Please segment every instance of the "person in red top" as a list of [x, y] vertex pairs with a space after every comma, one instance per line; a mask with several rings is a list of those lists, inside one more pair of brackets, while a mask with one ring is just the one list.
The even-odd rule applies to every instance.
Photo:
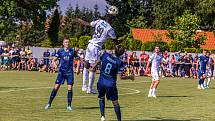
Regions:
[[129, 66], [133, 66], [133, 62], [132, 64], [133, 58], [133, 52], [131, 52], [128, 57], [128, 64]]
[[176, 74], [176, 59], [174, 55], [172, 55], [171, 62], [172, 76], [174, 76], [175, 78]]
[[145, 52], [146, 51], [142, 51], [140, 55], [140, 57], [141, 67], [145, 68], [147, 62], [145, 60], [146, 56], [147, 56]]

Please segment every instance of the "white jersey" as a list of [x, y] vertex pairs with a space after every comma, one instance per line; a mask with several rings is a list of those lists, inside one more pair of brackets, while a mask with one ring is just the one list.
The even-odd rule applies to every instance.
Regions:
[[157, 71], [161, 70], [160, 69], [163, 58], [162, 55], [158, 54], [158, 55], [154, 53], [150, 56], [150, 60], [149, 60], [151, 63], [151, 70], [154, 71], [156, 70]]
[[97, 20], [90, 23], [90, 25], [95, 28], [95, 31], [93, 37], [89, 42], [90, 43], [100, 48], [102, 48], [102, 47], [106, 40], [110, 38], [112, 39], [116, 39], [115, 31], [114, 30], [110, 25], [110, 24], [103, 20]]

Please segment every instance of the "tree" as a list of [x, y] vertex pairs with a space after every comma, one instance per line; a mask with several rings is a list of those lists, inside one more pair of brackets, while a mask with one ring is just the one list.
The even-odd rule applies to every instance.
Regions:
[[57, 6], [57, 1], [59, 0], [23, 0], [4, 0], [0, 1], [0, 39], [6, 41], [10, 40], [11, 41], [15, 41], [17, 36], [21, 36], [16, 34], [19, 33], [20, 27], [23, 23], [34, 23], [28, 28], [31, 28], [31, 32], [26, 32], [25, 34], [35, 33], [32, 35], [34, 36], [28, 35], [25, 36], [32, 37], [28, 39], [34, 41], [28, 43], [31, 43], [36, 42], [38, 38], [41, 39], [45, 33], [44, 30], [44, 24], [46, 17], [46, 11], [50, 11], [53, 7]]
[[48, 37], [49, 37], [52, 44], [50, 44], [54, 47], [59, 44], [58, 36], [60, 24], [60, 16], [58, 10], [59, 9], [55, 9], [52, 19], [49, 30], [47, 33], [48, 33]]
[[169, 36], [172, 40], [180, 42], [184, 46], [182, 47], [195, 48], [199, 48], [201, 44], [204, 44], [205, 36], [200, 35], [202, 36], [196, 34], [196, 31], [200, 29], [199, 22], [200, 24], [198, 16], [194, 14], [192, 14], [188, 11], [185, 11], [183, 15], [181, 17], [177, 17], [175, 20], [175, 25], [170, 27], [169, 34]]

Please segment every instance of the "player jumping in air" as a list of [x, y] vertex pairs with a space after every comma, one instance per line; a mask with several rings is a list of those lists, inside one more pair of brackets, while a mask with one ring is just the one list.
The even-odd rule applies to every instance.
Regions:
[[206, 54], [207, 54], [207, 51], [204, 50], [203, 53], [204, 54], [200, 56], [198, 62], [198, 71], [199, 83], [197, 88], [200, 89], [205, 89], [204, 84], [204, 83], [206, 76], [206, 72], [207, 66], [209, 59]]
[[[117, 74], [124, 71], [124, 65], [123, 61], [121, 61], [119, 57], [125, 52], [125, 50], [122, 46], [118, 45], [115, 49], [115, 54], [110, 54], [105, 52], [101, 57], [99, 62], [98, 60], [97, 62], [93, 68], [94, 70], [99, 63], [101, 64], [100, 72], [100, 76], [97, 84], [97, 88], [99, 95], [98, 94], [100, 108], [101, 116], [101, 121], [105, 121], [105, 94], [107, 98], [107, 99], [112, 101], [117, 118], [118, 121], [121, 121], [121, 115], [120, 106], [118, 102], [118, 93], [116, 84], [117, 78]], [[134, 80], [134, 75], [128, 76], [122, 76], [121, 74], [121, 79], [129, 79]]]
[[[76, 54], [76, 50], [72, 48], [69, 48], [69, 39], [64, 38], [63, 45], [64, 48], [59, 49], [56, 55], [56, 57], [60, 60], [59, 64], [59, 68], [58, 75], [56, 80], [55, 85], [51, 93], [50, 98], [47, 105], [46, 104], [45, 109], [49, 109], [51, 106], [52, 102], [54, 99], [62, 83], [63, 85], [64, 83], [64, 81], [67, 80], [68, 96], [67, 94], [68, 102], [68, 106], [67, 108], [70, 112], [72, 109], [72, 105], [71, 105], [73, 94], [72, 89], [74, 81], [74, 77], [73, 66], [74, 58], [77, 57]], [[80, 64], [78, 62], [78, 69]], [[79, 72], [76, 73], [79, 74]]]
[[[89, 40], [89, 43], [86, 50], [85, 62], [84, 66], [83, 75], [83, 82], [82, 91], [86, 91], [87, 93], [91, 93], [95, 94], [96, 92], [97, 91], [93, 89], [93, 87], [95, 76], [95, 71], [91, 72], [90, 70], [89, 72], [89, 68], [94, 66], [94, 65], [99, 58], [100, 56], [100, 52], [102, 49], [103, 44], [105, 43], [107, 39], [111, 38], [116, 45], [118, 45], [120, 41], [117, 41], [114, 29], [111, 26], [111, 24], [116, 15], [117, 13], [118, 15], [118, 10], [115, 6], [111, 6], [108, 10], [108, 12], [106, 16], [105, 17], [104, 16], [105, 20], [99, 19], [90, 23], [87, 22], [81, 19], [77, 19], [76, 21], [83, 25], [88, 26], [95, 28], [95, 31], [93, 36], [91, 40]], [[87, 81], [89, 80], [88, 87], [87, 85]]]
[[151, 63], [151, 69], [152, 81], [149, 91], [148, 97], [152, 97], [156, 98], [156, 90], [160, 82], [160, 74], [159, 76], [160, 69], [162, 65], [162, 62], [163, 58], [161, 54], [159, 53], [160, 49], [159, 46], [156, 46], [154, 50], [154, 52], [151, 56], [147, 64], [146, 70], [148, 71], [149, 66]]

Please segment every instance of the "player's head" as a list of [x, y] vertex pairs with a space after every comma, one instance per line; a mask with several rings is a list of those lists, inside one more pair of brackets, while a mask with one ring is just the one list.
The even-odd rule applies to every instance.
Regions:
[[160, 48], [157, 44], [154, 49], [155, 54], [156, 53], [159, 53], [160, 49]]
[[119, 57], [124, 54], [125, 50], [125, 48], [120, 45], [117, 45], [115, 49], [115, 54], [118, 58]]
[[63, 47], [65, 48], [69, 48], [70, 45], [69, 40], [69, 39], [65, 37], [63, 41]]
[[211, 52], [207, 51], [206, 56], [210, 57], [210, 53]]
[[207, 51], [205, 50], [203, 50], [203, 55], [206, 55], [207, 53]]
[[118, 13], [118, 8], [115, 6], [110, 6], [108, 9], [107, 14], [105, 16], [105, 20], [109, 23], [111, 24], [113, 19], [115, 18]]

